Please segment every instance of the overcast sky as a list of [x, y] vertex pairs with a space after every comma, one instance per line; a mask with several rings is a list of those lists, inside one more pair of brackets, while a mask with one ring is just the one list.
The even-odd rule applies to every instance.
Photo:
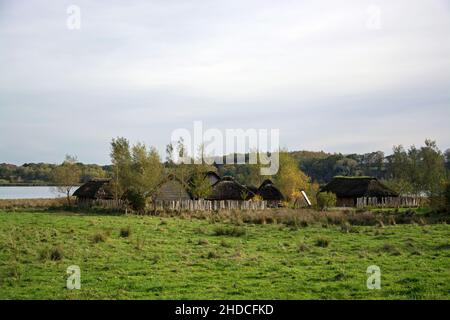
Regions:
[[[449, 0], [367, 1], [210, 0], [92, 1], [40, 1], [0, 0], [0, 161], [20, 164], [26, 162], [61, 162], [66, 153], [77, 155], [81, 162], [109, 164], [109, 143], [112, 137], [122, 136], [156, 146], [162, 154], [173, 130], [180, 128], [191, 129], [195, 120], [201, 120], [206, 128], [251, 128], [280, 129], [280, 145], [293, 150], [323, 150], [331, 152], [360, 153], [379, 150], [390, 152], [393, 144], [420, 145], [426, 137], [435, 139], [443, 150], [450, 147], [450, 6]], [[81, 30], [70, 30], [67, 26], [67, 7], [73, 4], [81, 8]]]

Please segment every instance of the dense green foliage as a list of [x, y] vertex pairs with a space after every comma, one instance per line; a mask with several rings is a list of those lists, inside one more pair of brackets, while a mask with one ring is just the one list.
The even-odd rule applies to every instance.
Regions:
[[[311, 181], [323, 184], [328, 182], [335, 176], [374, 176], [384, 181], [391, 188], [403, 194], [421, 194], [425, 193], [429, 196], [435, 196], [443, 193], [443, 187], [450, 177], [450, 149], [445, 152], [440, 151], [434, 141], [426, 140], [424, 145], [419, 148], [412, 146], [406, 150], [401, 146], [393, 146], [393, 154], [386, 156], [380, 151], [364, 154], [329, 154], [322, 152], [299, 151], [289, 152], [300, 170], [309, 177]], [[242, 164], [238, 165], [226, 164], [216, 164], [214, 168], [207, 165], [192, 171], [192, 166], [175, 164], [173, 160], [173, 153], [183, 156], [182, 140], [177, 146], [167, 145], [167, 159], [164, 164], [166, 171], [174, 175], [185, 184], [194, 174], [198, 174], [194, 192], [200, 197], [208, 193], [206, 185], [202, 185], [201, 174], [205, 171], [215, 169], [222, 176], [229, 175], [234, 177], [243, 184], [259, 186], [266, 177], [260, 175], [259, 165]], [[20, 183], [37, 184], [51, 184], [51, 177], [56, 165], [39, 163], [41, 164], [25, 164], [21, 167], [8, 164], [0, 164], [0, 184], [16, 184]], [[81, 172], [80, 183], [95, 177], [115, 176], [123, 174], [114, 170], [115, 166], [87, 165], [76, 163]], [[128, 153], [129, 161], [132, 161], [130, 152]], [[126, 139], [120, 138], [115, 142], [119, 142]], [[249, 154], [244, 156], [248, 162]]]
[[[5, 185], [14, 184], [21, 185], [19, 184], [42, 185], [52, 185], [52, 174], [55, 168], [60, 166], [56, 164], [38, 163], [27, 163], [20, 166], [10, 164], [0, 163], [0, 184]], [[80, 175], [80, 183], [86, 182], [94, 178], [106, 177], [111, 171], [111, 166], [102, 166], [94, 164], [88, 164], [76, 163], [77, 166], [81, 172]]]
[[337, 199], [335, 194], [330, 192], [321, 192], [317, 194], [317, 207], [321, 210], [323, 210], [329, 208], [335, 207]]
[[[449, 228], [447, 224], [423, 225], [411, 224], [380, 227], [362, 226], [341, 227], [337, 225], [315, 225], [295, 228], [279, 224], [248, 224], [237, 226], [205, 220], [140, 216], [124, 216], [90, 215], [67, 213], [8, 213], [0, 213], [0, 299], [312, 299], [447, 299], [450, 288]], [[81, 270], [81, 290], [66, 290], [67, 267], [71, 265], [78, 265]], [[366, 286], [367, 277], [366, 270], [371, 264], [381, 267], [381, 290], [368, 290]]]

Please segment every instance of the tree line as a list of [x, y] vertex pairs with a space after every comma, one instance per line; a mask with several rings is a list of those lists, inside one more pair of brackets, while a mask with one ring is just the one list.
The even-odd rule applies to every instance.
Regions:
[[[93, 178], [109, 177], [113, 179], [114, 191], [117, 195], [127, 192], [132, 196], [151, 199], [161, 181], [171, 175], [190, 187], [193, 195], [199, 198], [205, 197], [210, 190], [203, 178], [206, 171], [215, 171], [221, 176], [232, 176], [240, 183], [258, 187], [266, 177], [259, 175], [260, 166], [253, 164], [238, 164], [191, 165], [175, 163], [175, 158], [182, 158], [186, 156], [186, 149], [182, 140], [173, 145], [169, 144], [166, 149], [166, 158], [162, 160], [156, 149], [140, 143], [131, 146], [126, 138], [118, 138], [111, 141], [111, 165], [105, 166], [80, 163], [74, 156], [68, 156], [60, 165], [40, 163], [18, 166], [7, 164], [0, 164], [0, 184], [78, 185]], [[411, 146], [406, 148], [401, 145], [394, 146], [392, 154], [387, 156], [381, 151], [364, 154], [330, 154], [323, 152], [300, 151], [292, 152], [285, 150], [280, 151], [280, 169], [278, 174], [271, 178], [287, 198], [294, 201], [300, 197], [299, 190], [307, 190], [311, 195], [319, 189], [319, 185], [327, 183], [335, 176], [375, 176], [396, 191], [402, 194], [435, 196], [442, 193], [448, 183], [450, 174], [450, 149], [442, 152], [434, 141], [427, 139], [421, 147]], [[204, 156], [200, 149], [199, 155]]]

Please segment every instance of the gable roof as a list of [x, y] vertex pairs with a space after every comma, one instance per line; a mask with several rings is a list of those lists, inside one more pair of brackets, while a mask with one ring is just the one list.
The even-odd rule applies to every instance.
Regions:
[[72, 195], [79, 198], [96, 199], [112, 199], [113, 197], [110, 191], [106, 190], [105, 187], [110, 183], [111, 179], [92, 179], [79, 187]]
[[183, 184], [179, 179], [172, 175], [170, 175], [159, 184], [158, 189], [155, 195], [155, 200], [171, 201], [182, 200], [188, 200], [192, 198], [192, 197], [187, 186], [187, 184]]
[[225, 176], [220, 180], [212, 186], [212, 190], [211, 194], [206, 198], [209, 200], [244, 200], [242, 196], [246, 195], [245, 201], [255, 196], [255, 193], [250, 190], [250, 189], [239, 183], [233, 178], [230, 176]]
[[212, 185], [216, 183], [221, 180], [220, 176], [215, 172], [213, 171], [209, 171], [205, 173], [205, 178], [208, 178], [210, 182], [211, 186]]
[[358, 197], [397, 197], [398, 193], [390, 189], [379, 181], [376, 177], [338, 177], [333, 177], [332, 181], [320, 189], [321, 192], [330, 192], [334, 193], [338, 197], [344, 198], [347, 197], [351, 198]]
[[264, 199], [262, 200], [274, 200], [281, 201], [285, 200], [283, 195], [279, 189], [275, 187], [271, 180], [267, 179], [261, 185], [258, 190], [258, 194]]

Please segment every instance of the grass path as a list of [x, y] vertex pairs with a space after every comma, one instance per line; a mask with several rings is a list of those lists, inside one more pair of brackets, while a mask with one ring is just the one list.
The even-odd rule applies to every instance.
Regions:
[[[312, 299], [450, 299], [450, 226], [445, 224], [421, 226], [415, 225], [400, 225], [383, 227], [354, 227], [353, 232], [345, 233], [337, 226], [311, 226], [293, 230], [282, 225], [245, 225], [237, 227], [219, 223], [212, 224], [205, 220], [130, 216], [110, 216], [61, 213], [12, 213], [0, 212], [0, 299]], [[66, 290], [66, 267], [77, 264], [81, 269], [81, 290]], [[374, 264], [381, 268], [381, 290], [368, 290], [366, 268]], [[119, 234], [128, 227], [131, 232], [129, 236]], [[324, 247], [316, 245], [319, 238], [325, 242]]]

